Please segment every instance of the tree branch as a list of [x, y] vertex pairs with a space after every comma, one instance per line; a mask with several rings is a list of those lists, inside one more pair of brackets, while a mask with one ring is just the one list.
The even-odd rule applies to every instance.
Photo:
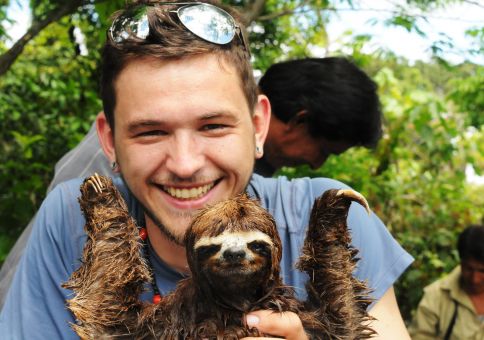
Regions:
[[263, 16], [260, 16], [254, 20], [261, 21], [267, 21], [275, 19], [283, 16], [290, 15], [294, 14], [298, 9], [308, 4], [310, 0], [306, 0], [294, 8], [290, 9], [288, 8], [278, 12], [271, 13], [267, 15]]
[[72, 13], [76, 11], [78, 7], [82, 5], [86, 0], [71, 0], [66, 2], [60, 7], [48, 14], [45, 18], [38, 21], [34, 21], [28, 30], [9, 50], [0, 56], [0, 76], [6, 73], [11, 66], [22, 52], [27, 43], [37, 36], [42, 30], [50, 24], [60, 19], [64, 16]]
[[477, 6], [483, 8], [484, 8], [484, 5], [481, 5], [483, 4], [477, 1], [467, 0], [461, 0], [465, 3], [466, 3]]
[[253, 21], [257, 20], [263, 11], [264, 8], [267, 0], [255, 0], [246, 8], [244, 8], [243, 18], [245, 26], [249, 26]]

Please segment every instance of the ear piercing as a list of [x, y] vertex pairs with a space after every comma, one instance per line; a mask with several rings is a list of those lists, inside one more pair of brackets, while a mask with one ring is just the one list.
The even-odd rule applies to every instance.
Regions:
[[116, 171], [118, 166], [117, 162], [115, 161], [114, 160], [111, 164], [111, 169], [112, 171]]

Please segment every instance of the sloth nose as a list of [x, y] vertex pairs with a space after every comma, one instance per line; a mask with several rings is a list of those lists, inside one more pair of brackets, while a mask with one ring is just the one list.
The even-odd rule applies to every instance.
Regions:
[[223, 252], [223, 258], [229, 262], [237, 262], [245, 258], [245, 250], [238, 247], [232, 247], [227, 249]]

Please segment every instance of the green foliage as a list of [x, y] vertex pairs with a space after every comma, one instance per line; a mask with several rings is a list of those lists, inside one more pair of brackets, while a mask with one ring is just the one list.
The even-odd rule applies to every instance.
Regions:
[[68, 33], [71, 23], [63, 19], [60, 23], [50, 26], [25, 50], [21, 58], [0, 81], [0, 118], [2, 125], [0, 144], [0, 184], [2, 188], [0, 208], [0, 230], [6, 235], [14, 236], [19, 233], [38, 208], [45, 194], [45, 190], [52, 176], [55, 162], [66, 152], [77, 144], [87, 131], [94, 116], [101, 107], [96, 91], [96, 68], [99, 55], [93, 50], [88, 58], [77, 55], [75, 47]]
[[451, 89], [447, 97], [454, 102], [457, 107], [457, 109], [468, 114], [466, 118], [469, 124], [470, 124], [477, 128], [484, 125], [484, 67], [480, 66], [475, 68], [471, 74], [464, 78], [456, 79], [450, 79], [449, 84]]
[[3, 39], [8, 38], [8, 35], [5, 29], [4, 24], [5, 23], [11, 23], [13, 20], [7, 17], [6, 10], [7, 10], [8, 0], [0, 0], [0, 41], [5, 40]]
[[[316, 46], [321, 47], [326, 47], [328, 40], [325, 28], [326, 23], [330, 19], [326, 10], [329, 6], [329, 1], [315, 0], [308, 1], [300, 0], [281, 1], [275, 0], [268, 0], [260, 17], [249, 27], [251, 42], [251, 49], [254, 55], [254, 68], [262, 70], [265, 70], [274, 62], [311, 55], [311, 48]], [[292, 15], [282, 15], [285, 13], [295, 13]]]

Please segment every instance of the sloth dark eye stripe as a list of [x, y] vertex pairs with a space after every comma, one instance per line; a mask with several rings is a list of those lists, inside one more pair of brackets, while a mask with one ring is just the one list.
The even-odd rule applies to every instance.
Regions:
[[221, 246], [221, 245], [217, 244], [219, 245], [213, 245], [201, 246], [196, 249], [197, 257], [200, 259], [205, 259], [215, 254], [220, 250]]
[[265, 253], [269, 251], [269, 249], [270, 245], [263, 241], [253, 241], [247, 244], [248, 248], [255, 252], [261, 253]]

